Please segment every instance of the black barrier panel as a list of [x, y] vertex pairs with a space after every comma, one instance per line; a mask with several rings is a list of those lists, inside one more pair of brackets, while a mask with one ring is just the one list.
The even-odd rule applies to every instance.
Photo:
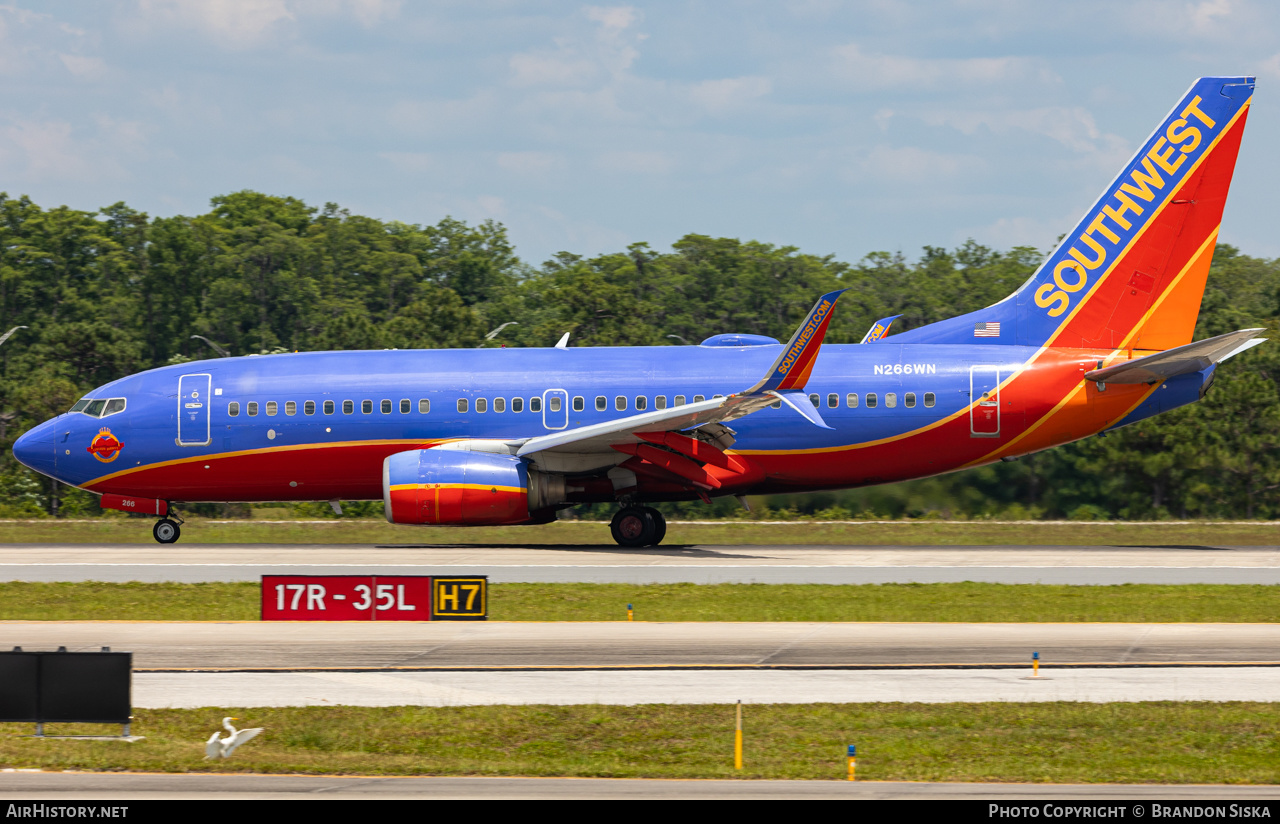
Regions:
[[104, 652], [100, 653], [45, 653], [40, 656], [39, 722], [129, 723], [131, 714], [131, 652]]
[[18, 652], [0, 652], [0, 722], [38, 722], [38, 653]]

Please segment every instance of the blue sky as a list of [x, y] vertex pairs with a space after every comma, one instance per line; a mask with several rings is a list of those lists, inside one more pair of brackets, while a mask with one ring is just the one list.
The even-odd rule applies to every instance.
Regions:
[[970, 237], [1001, 249], [1025, 243], [1045, 250], [1080, 216], [1196, 76], [1256, 74], [1258, 88], [1220, 238], [1252, 255], [1280, 257], [1280, 4], [1234, 0], [1082, 2], [665, 2], [622, 5], [557, 2], [396, 2], [392, 0], [117, 0], [32, 3], [0, 4], [0, 191], [89, 211], [121, 200], [152, 215], [201, 214], [213, 196], [242, 189], [296, 196], [317, 207], [331, 201], [362, 215], [431, 224], [445, 216], [505, 223], [521, 257], [536, 264], [561, 249], [590, 256], [643, 240], [662, 250], [687, 232], [755, 239], [854, 261], [873, 251], [901, 251], [913, 259], [923, 245], [953, 246]]

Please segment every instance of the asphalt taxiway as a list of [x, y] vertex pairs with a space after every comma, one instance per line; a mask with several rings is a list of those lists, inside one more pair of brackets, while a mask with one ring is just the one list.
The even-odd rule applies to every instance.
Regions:
[[173, 581], [177, 582], [256, 581], [263, 574], [378, 574], [382, 575], [485, 574], [494, 583], [529, 582], [662, 583], [817, 583], [822, 584], [984, 582], [1012, 584], [1280, 584], [1280, 547], [1190, 546], [665, 546], [637, 549], [603, 546], [360, 545], [180, 544], [173, 545], [12, 544], [0, 546], [0, 581]]
[[132, 652], [135, 670], [221, 670], [577, 668], [584, 669], [655, 667], [716, 668], [857, 668], [862, 667], [1028, 665], [1033, 651], [1045, 662], [1062, 665], [1247, 664], [1280, 663], [1280, 624], [1136, 624], [721, 622], [183, 622], [138, 622], [0, 621], [0, 648], [97, 650], [104, 646]]

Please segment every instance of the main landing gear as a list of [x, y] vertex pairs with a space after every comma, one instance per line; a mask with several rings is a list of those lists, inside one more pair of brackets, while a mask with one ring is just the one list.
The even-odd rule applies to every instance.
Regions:
[[616, 513], [611, 522], [610, 527], [613, 538], [621, 546], [634, 548], [657, 545], [664, 539], [666, 531], [666, 521], [660, 512], [650, 507], [627, 506]]
[[172, 514], [179, 519], [173, 520], [167, 517], [160, 520], [153, 526], [153, 535], [156, 541], [162, 544], [171, 544], [177, 542], [181, 533], [180, 524], [183, 520], [170, 510], [170, 514]]

